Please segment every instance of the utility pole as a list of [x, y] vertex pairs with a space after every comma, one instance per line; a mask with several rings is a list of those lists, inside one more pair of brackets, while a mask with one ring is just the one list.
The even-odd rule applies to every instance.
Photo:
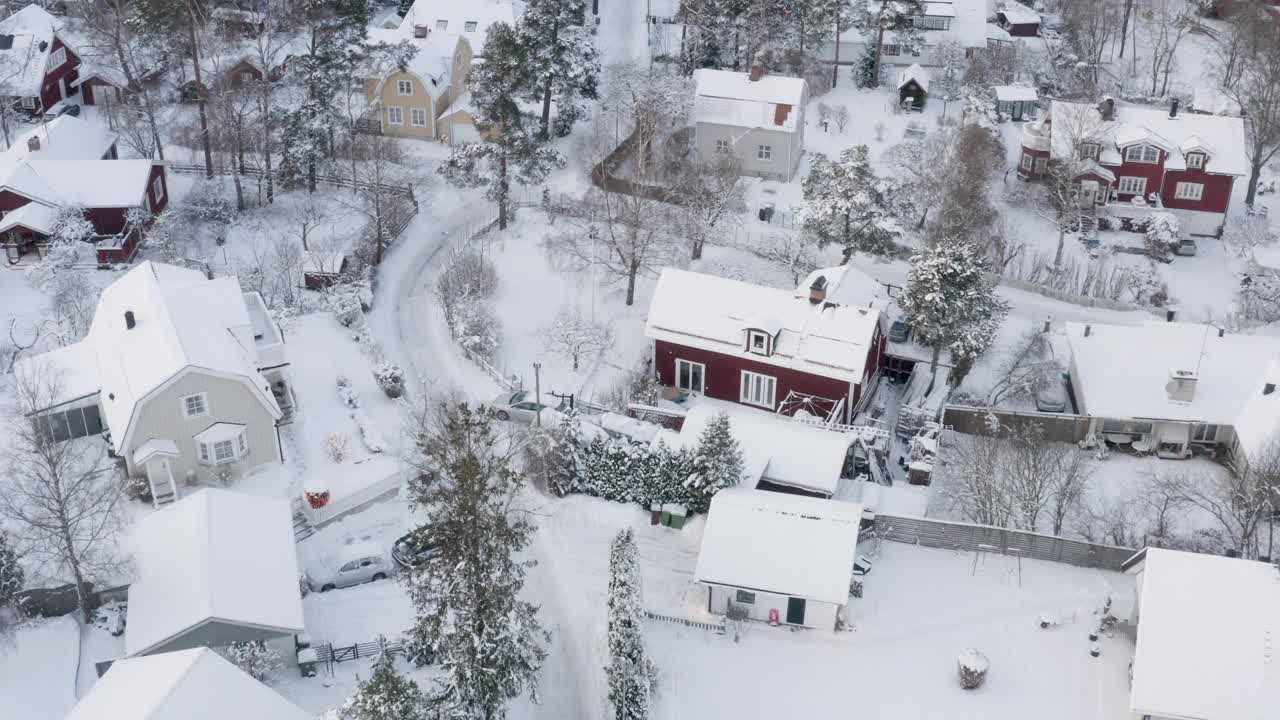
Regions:
[[540, 372], [541, 364], [536, 361], [533, 365], [535, 376], [535, 401], [537, 408], [535, 418], [537, 426], [541, 427], [541, 410], [542, 410], [540, 398]]

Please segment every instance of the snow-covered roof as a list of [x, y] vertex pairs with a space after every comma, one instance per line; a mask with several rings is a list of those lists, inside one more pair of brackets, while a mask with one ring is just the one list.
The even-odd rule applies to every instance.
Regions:
[[[988, 38], [987, 21], [988, 13], [986, 0], [940, 0], [925, 3], [925, 16], [951, 18], [950, 26], [946, 30], [926, 29], [917, 29], [914, 35], [918, 36], [917, 43], [927, 47], [948, 41], [960, 43], [963, 48], [986, 48]], [[840, 41], [846, 43], [866, 43], [866, 38], [863, 30], [853, 27], [840, 34]], [[887, 32], [884, 41], [888, 43], [907, 43], [911, 38], [900, 37], [894, 32]]]
[[694, 74], [695, 86], [694, 121], [748, 128], [761, 128], [788, 132], [797, 130], [806, 85], [803, 79], [789, 76], [765, 74], [753, 81], [749, 73], [699, 68]]
[[30, 202], [6, 214], [0, 221], [0, 232], [5, 232], [20, 226], [46, 235], [50, 234], [57, 214], [57, 209], [37, 202]]
[[[760, 286], [715, 276], [668, 268], [661, 273], [651, 302], [645, 331], [646, 337], [729, 355], [748, 357], [753, 361], [846, 381], [861, 382], [866, 368], [866, 359], [878, 327], [880, 313], [875, 308], [817, 305], [796, 297], [790, 291]], [[752, 354], [747, 351], [743, 324], [748, 318], [772, 315], [780, 319], [782, 328], [776, 337], [771, 355]]]
[[66, 720], [310, 720], [311, 716], [207, 647], [116, 661], [66, 716]]
[[986, 36], [988, 41], [1001, 42], [1012, 42], [1012, 36], [1003, 28], [993, 23], [986, 23]]
[[731, 431], [744, 455], [744, 486], [753, 487], [762, 479], [779, 484], [829, 495], [836, 491], [848, 449], [854, 440], [852, 435], [817, 427], [786, 417], [759, 410], [703, 399], [689, 410], [677, 438], [671, 442], [673, 447], [694, 449], [707, 425], [722, 412], [729, 415]]
[[997, 100], [1001, 101], [1012, 102], [1020, 101], [1027, 102], [1035, 102], [1038, 98], [1038, 94], [1035, 88], [1027, 85], [1005, 85], [993, 87]]
[[1006, 22], [1013, 25], [1026, 25], [1031, 24], [1038, 25], [1041, 21], [1040, 15], [1030, 8], [1017, 2], [1013, 2], [1004, 6], [997, 10], [997, 14], [1003, 16]]
[[918, 64], [912, 64], [900, 73], [897, 88], [901, 89], [911, 81], [915, 81], [918, 86], [927, 93], [929, 86], [930, 76], [928, 72]]
[[[118, 449], [128, 449], [128, 431], [137, 406], [145, 397], [185, 369], [192, 367], [246, 381], [275, 418], [280, 412], [257, 367], [258, 360], [252, 324], [239, 283], [233, 276], [208, 280], [202, 272], [145, 260], [102, 291], [88, 335], [78, 343], [87, 349], [75, 357], [94, 356], [96, 363], [64, 366], [60, 355], [48, 354], [25, 359], [23, 363], [53, 363], [67, 375], [94, 374], [102, 394], [103, 417]], [[136, 327], [126, 327], [125, 312], [132, 312]], [[70, 384], [79, 387], [88, 383], [78, 380]]]
[[290, 506], [286, 500], [249, 495], [216, 488], [205, 488], [141, 519], [135, 536], [137, 579], [129, 588], [129, 618], [124, 645], [128, 657], [149, 653], [180, 640], [187, 633], [213, 623], [245, 627], [263, 631], [263, 637], [301, 632], [304, 627]]
[[862, 508], [859, 504], [764, 491], [732, 488], [718, 492], [711, 501], [695, 572], [696, 579], [704, 583], [746, 588], [841, 605], [848, 601]]
[[[376, 29], [369, 30], [369, 39], [374, 42], [398, 43], [405, 40], [411, 43], [419, 50], [405, 65], [403, 69], [416, 75], [423, 79], [427, 92], [433, 97], [437, 97], [450, 87], [452, 67], [452, 58], [461, 36], [456, 33], [431, 33], [425, 38], [414, 38], [411, 26], [407, 31], [402, 28], [388, 30]], [[372, 68], [375, 75], [381, 77], [400, 68], [386, 67]]]
[[1280, 718], [1280, 658], [1276, 657], [1275, 639], [1280, 636], [1280, 573], [1274, 565], [1254, 561], [1148, 547], [1140, 570], [1137, 638], [1132, 673], [1130, 708], [1136, 715], [1221, 720], [1252, 720]]
[[[885, 285], [850, 265], [843, 265], [819, 269], [812, 272], [799, 284], [794, 292], [794, 297], [798, 299], [809, 299], [811, 285], [820, 277], [826, 278], [827, 286], [826, 302], [857, 308], [875, 309], [888, 321], [897, 320], [902, 314], [895, 298], [890, 296]], [[893, 342], [885, 334], [886, 353], [895, 357], [928, 361], [932, 356], [932, 350], [921, 345], [910, 339], [906, 342]], [[950, 366], [950, 352], [944, 351], [940, 357], [940, 364]]]
[[63, 22], [35, 4], [29, 4], [0, 22], [0, 34], [13, 36], [11, 46], [0, 51], [0, 74], [6, 95], [25, 97], [40, 96], [45, 72], [55, 37]]
[[1233, 427], [1239, 448], [1246, 458], [1270, 452], [1272, 443], [1280, 442], [1280, 358], [1273, 358], [1260, 377], [1256, 379], [1252, 390], [1248, 395], [1244, 406], [1234, 422]]
[[[1261, 379], [1280, 353], [1280, 337], [1227, 333], [1220, 337], [1213, 326], [1187, 323], [1156, 323], [1134, 326], [1066, 323], [1066, 332], [1076, 376], [1073, 387], [1086, 413], [1094, 417], [1155, 419], [1233, 425], [1254, 393], [1260, 391]], [[1191, 402], [1171, 400], [1166, 389], [1173, 371], [1190, 371], [1198, 374]]]
[[137, 447], [132, 456], [135, 466], [140, 466], [153, 456], [160, 455], [174, 457], [180, 455], [177, 445], [171, 438], [151, 438]]
[[[415, 26], [425, 26], [429, 31], [428, 40], [431, 35], [444, 34], [465, 37], [478, 55], [482, 55], [487, 31], [493, 25], [500, 22], [513, 26], [524, 10], [524, 3], [511, 0], [415, 0], [399, 25], [402, 36], [412, 38]], [[450, 42], [450, 52], [454, 43]]]
[[1077, 143], [1084, 141], [1099, 143], [1102, 147], [1099, 159], [1103, 164], [1118, 165], [1123, 161], [1119, 149], [1138, 143], [1158, 146], [1170, 153], [1165, 165], [1170, 169], [1179, 169], [1187, 167], [1180, 146], [1193, 136], [1202, 139], [1196, 151], [1208, 153], [1210, 159], [1204, 168], [1207, 173], [1240, 176], [1248, 173], [1243, 120], [1237, 117], [1180, 112], [1174, 117], [1169, 117], [1169, 110], [1116, 104], [1114, 120], [1104, 122], [1095, 105], [1054, 101], [1049, 112], [1049, 119], [1052, 132], [1052, 152], [1055, 160], [1071, 157]]
[[[97, 124], [64, 115], [35, 127], [17, 136], [11, 146], [0, 155], [0, 186], [47, 205], [98, 208], [136, 207], [142, 204], [153, 165], [148, 159], [113, 160], [105, 158], [116, 141], [116, 136]], [[33, 140], [39, 144], [34, 150], [30, 145]]]
[[[0, 155], [0, 169], [7, 170], [19, 161], [37, 155], [43, 159], [62, 160], [101, 160], [116, 142], [117, 137], [102, 125], [68, 115], [63, 115], [49, 122], [40, 124], [15, 136], [12, 145]], [[40, 147], [35, 151], [30, 150], [28, 144], [32, 138], [38, 139]]]
[[1218, 115], [1230, 115], [1237, 116], [1241, 115], [1239, 103], [1228, 95], [1218, 86], [1205, 82], [1199, 82], [1194, 89], [1191, 104], [1192, 109], [1197, 112]]

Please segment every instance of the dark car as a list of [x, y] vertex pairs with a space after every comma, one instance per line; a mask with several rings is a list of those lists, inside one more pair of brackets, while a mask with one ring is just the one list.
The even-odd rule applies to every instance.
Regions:
[[912, 331], [912, 327], [904, 321], [900, 319], [894, 321], [891, 325], [888, 336], [889, 341], [898, 343], [905, 342], [909, 339]]
[[397, 539], [392, 548], [391, 555], [396, 564], [406, 569], [411, 569], [421, 564], [436, 552], [436, 548], [430, 545], [423, 536], [421, 532], [415, 530]]

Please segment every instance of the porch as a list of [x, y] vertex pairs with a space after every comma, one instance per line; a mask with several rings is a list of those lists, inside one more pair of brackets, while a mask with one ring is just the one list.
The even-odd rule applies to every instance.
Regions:
[[1196, 422], [1142, 419], [1121, 419], [1095, 418], [1092, 423], [1091, 434], [1098, 444], [1139, 455], [1152, 455], [1165, 459], [1187, 459], [1194, 456], [1223, 457], [1229, 449], [1234, 434], [1231, 426]]
[[177, 484], [172, 473], [171, 460], [180, 456], [178, 448], [172, 440], [161, 438], [151, 438], [141, 445], [133, 452], [133, 463], [135, 467], [143, 467], [151, 492], [153, 505], [157, 510], [178, 500]]

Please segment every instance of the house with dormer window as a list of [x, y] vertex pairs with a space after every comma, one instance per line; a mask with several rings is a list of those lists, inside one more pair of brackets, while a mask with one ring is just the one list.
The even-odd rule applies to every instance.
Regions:
[[847, 423], [869, 395], [883, 364], [885, 345], [882, 313], [874, 307], [848, 305], [828, 301], [827, 292], [832, 283], [820, 275], [813, 279], [806, 294], [669, 268], [662, 271], [649, 310], [645, 333], [654, 342], [653, 363], [658, 380], [676, 395], [703, 395], [790, 416], [800, 409], [829, 421]]
[[1124, 217], [1134, 217], [1157, 210], [1168, 210], [1177, 216], [1184, 231], [1191, 235], [1219, 236], [1226, 219], [1235, 180], [1248, 174], [1243, 119], [1238, 117], [1179, 112], [1177, 99], [1167, 111], [1146, 107], [1122, 106], [1108, 98], [1097, 105], [1054, 101], [1046, 117], [1024, 127], [1018, 174], [1027, 179], [1040, 179], [1054, 162], [1070, 167], [1079, 186], [1080, 202], [1094, 206], [1099, 212]]
[[59, 101], [79, 94], [78, 71], [81, 61], [76, 51], [68, 45], [64, 36], [63, 21], [35, 4], [29, 4], [0, 22], [0, 92], [1, 97], [30, 114], [39, 114]]

